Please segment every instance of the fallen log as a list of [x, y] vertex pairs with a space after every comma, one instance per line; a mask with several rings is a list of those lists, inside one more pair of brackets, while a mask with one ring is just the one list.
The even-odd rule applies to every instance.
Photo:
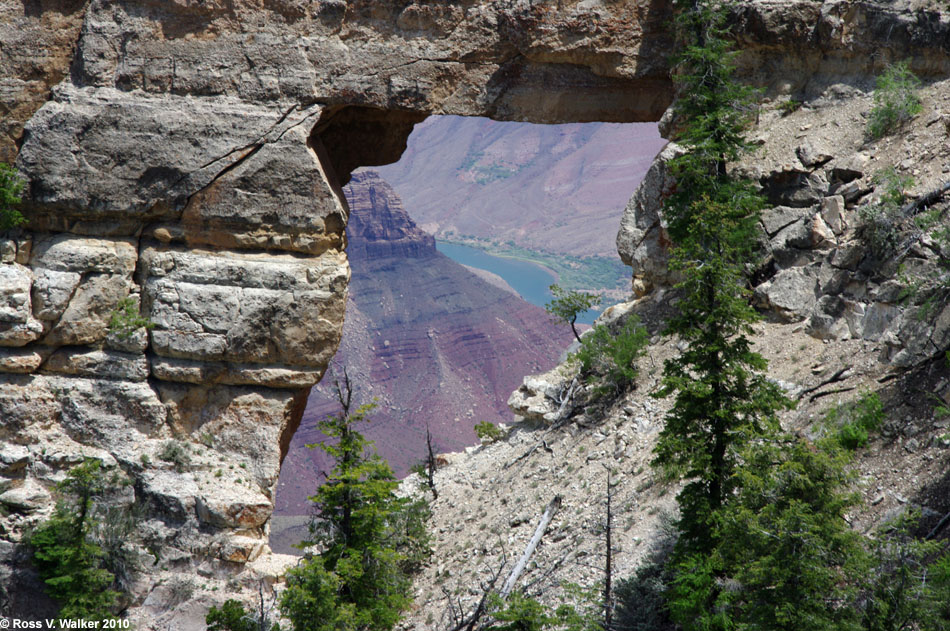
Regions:
[[561, 502], [561, 498], [558, 494], [547, 506], [526, 549], [505, 582], [499, 594], [502, 599], [507, 598], [521, 574], [522, 574], [539, 543], [548, 525], [560, 506]]

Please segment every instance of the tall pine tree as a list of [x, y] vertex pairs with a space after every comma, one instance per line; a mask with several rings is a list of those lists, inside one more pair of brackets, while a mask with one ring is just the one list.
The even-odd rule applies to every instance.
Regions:
[[749, 304], [746, 273], [752, 261], [755, 228], [763, 202], [752, 182], [732, 175], [726, 167], [747, 148], [742, 134], [750, 122], [753, 92], [734, 79], [735, 63], [725, 36], [725, 11], [722, 3], [700, 0], [679, 0], [676, 23], [682, 46], [674, 67], [678, 93], [675, 114], [679, 131], [674, 138], [685, 150], [668, 165], [676, 179], [676, 189], [665, 202], [664, 213], [674, 246], [670, 266], [680, 273], [678, 313], [668, 322], [666, 333], [678, 337], [688, 345], [682, 354], [666, 362], [659, 396], [675, 396], [658, 441], [654, 463], [687, 483], [679, 496], [681, 536], [677, 554], [710, 552], [716, 545], [712, 516], [735, 491], [740, 454], [751, 441], [773, 433], [778, 427], [776, 412], [789, 404], [776, 386], [765, 379], [766, 361], [753, 350], [749, 336], [758, 317]]

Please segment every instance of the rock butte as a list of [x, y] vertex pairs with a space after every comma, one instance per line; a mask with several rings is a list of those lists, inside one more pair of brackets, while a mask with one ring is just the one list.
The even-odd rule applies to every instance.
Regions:
[[[51, 487], [84, 456], [97, 456], [133, 481], [127, 495], [145, 507], [142, 529], [161, 555], [139, 578], [130, 615], [140, 628], [158, 628], [177, 576], [221, 580], [239, 575], [249, 589], [282, 566], [267, 550], [267, 529], [280, 462], [301, 415], [308, 390], [320, 377], [339, 343], [349, 271], [344, 251], [347, 210], [340, 188], [354, 168], [398, 160], [412, 126], [434, 112], [539, 122], [659, 120], [670, 103], [668, 1], [462, 2], [179, 0], [0, 0], [0, 160], [12, 161], [29, 180], [28, 228], [0, 241], [0, 500], [13, 511], [2, 519], [3, 581], [10, 613], [39, 613], [44, 605], [13, 541], [52, 508]], [[744, 74], [773, 93], [817, 93], [833, 83], [865, 87], [888, 58], [910, 58], [912, 69], [925, 79], [950, 73], [950, 26], [944, 15], [921, 2], [741, 0], [734, 15]], [[118, 303], [130, 295], [155, 326], [125, 338], [109, 331], [108, 322]], [[190, 446], [190, 462], [181, 473], [161, 456], [172, 439]], [[204, 610], [197, 604], [191, 618], [180, 612], [174, 628], [200, 626]]]

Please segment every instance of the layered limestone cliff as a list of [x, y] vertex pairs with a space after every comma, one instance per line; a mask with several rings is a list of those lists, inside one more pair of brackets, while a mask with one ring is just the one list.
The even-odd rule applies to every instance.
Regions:
[[352, 261], [370, 261], [389, 258], [435, 258], [437, 254], [434, 237], [419, 228], [412, 220], [403, 207], [402, 201], [389, 184], [374, 171], [365, 171], [353, 175], [346, 189], [346, 197], [351, 211], [347, 231], [350, 241], [347, 250], [348, 258]]
[[[274, 567], [265, 542], [279, 464], [301, 415], [308, 388], [320, 378], [340, 339], [349, 272], [344, 251], [347, 207], [339, 189], [355, 167], [398, 159], [413, 124], [436, 112], [542, 122], [658, 120], [672, 98], [667, 66], [669, 5], [663, 0], [540, 3], [498, 1], [437, 2], [116, 0], [0, 1], [0, 151], [28, 180], [27, 225], [0, 238], [0, 460], [5, 609], [14, 615], [37, 615], [31, 586], [15, 545], [26, 527], [50, 513], [55, 483], [84, 456], [95, 456], [131, 482], [123, 501], [143, 505], [143, 569], [128, 611], [140, 629], [199, 625], [207, 599], [169, 610], [178, 581], [252, 587]], [[950, 19], [935, 1], [742, 0], [735, 17], [746, 75], [775, 94], [795, 94], [808, 101], [826, 92], [868, 91], [872, 76], [890, 59], [909, 58], [912, 69], [929, 82], [950, 73]], [[154, 326], [125, 338], [108, 327], [112, 313], [127, 297]], [[161, 458], [176, 440], [191, 455], [184, 466]], [[814, 169], [794, 166], [775, 169], [806, 180]], [[919, 340], [898, 335], [894, 358]], [[819, 198], [839, 194], [819, 183]]]

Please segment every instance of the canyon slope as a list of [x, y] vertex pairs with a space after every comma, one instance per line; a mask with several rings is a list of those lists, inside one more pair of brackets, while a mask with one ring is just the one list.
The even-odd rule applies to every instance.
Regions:
[[[918, 534], [950, 544], [950, 419], [937, 408], [950, 402], [947, 353], [950, 348], [950, 310], [946, 271], [950, 256], [945, 240], [932, 232], [950, 227], [950, 78], [920, 86], [921, 112], [892, 134], [870, 139], [866, 119], [875, 106], [871, 91], [837, 83], [790, 106], [788, 96], [764, 102], [749, 137], [756, 147], [731, 167], [755, 180], [767, 201], [756, 237], [761, 246], [751, 296], [763, 318], [752, 327], [750, 340], [768, 362], [767, 376], [797, 405], [779, 414], [783, 428], [810, 442], [841, 429], [839, 413], [872, 391], [881, 399], [884, 419], [864, 447], [856, 449], [850, 462], [851, 488], [863, 501], [848, 510], [846, 519], [853, 531], [877, 538], [883, 523], [908, 510], [919, 512]], [[433, 502], [434, 555], [417, 579], [416, 601], [405, 628], [449, 628], [476, 609], [485, 585], [525, 549], [544, 510], [557, 495], [561, 502], [519, 584], [550, 606], [572, 601], [566, 582], [594, 589], [604, 576], [607, 493], [612, 501], [612, 579], [632, 577], [641, 563], [665, 545], [678, 488], [650, 463], [673, 398], [656, 399], [664, 361], [682, 353], [683, 340], [654, 334], [629, 388], [616, 397], [598, 397], [590, 385], [572, 386], [579, 368], [569, 364], [526, 378], [509, 403], [521, 419], [504, 440], [464, 453], [450, 454], [434, 480], [440, 496]], [[608, 308], [600, 323], [616, 327], [635, 313], [653, 334], [663, 329], [679, 298], [665, 263], [671, 251], [661, 206], [674, 184], [668, 161], [681, 150], [673, 143], [661, 152], [626, 208], [617, 242], [643, 294], [638, 300]], [[889, 205], [897, 215], [890, 227], [893, 245], [882, 250], [867, 234], [870, 213]], [[906, 181], [904, 205], [891, 203], [880, 174], [892, 169]], [[936, 221], [929, 230], [914, 221], [913, 215]], [[405, 490], [420, 488], [416, 477], [405, 482]]]
[[577, 256], [616, 257], [615, 237], [619, 213], [665, 142], [652, 124], [576, 124], [549, 126], [451, 116], [430, 118], [415, 127], [400, 161], [377, 169], [403, 199], [422, 228], [438, 237], [472, 236], [531, 249]]
[[[555, 324], [542, 309], [487, 281], [436, 251], [433, 237], [417, 228], [392, 188], [374, 171], [358, 171], [344, 190], [350, 211], [347, 231], [351, 278], [342, 340], [330, 376], [312, 390], [303, 419], [283, 463], [277, 494], [276, 515], [309, 515], [309, 497], [332, 465], [319, 449], [309, 450], [305, 445], [322, 439], [315, 422], [340, 410], [330, 380], [346, 367], [359, 403], [378, 401], [370, 422], [361, 430], [399, 475], [405, 475], [410, 465], [424, 457], [426, 427], [430, 429], [437, 452], [455, 451], [478, 442], [472, 428], [477, 421], [508, 422], [512, 418], [505, 401], [527, 373], [550, 369], [573, 338], [568, 326]], [[271, 535], [272, 546], [283, 537], [276, 524]]]

